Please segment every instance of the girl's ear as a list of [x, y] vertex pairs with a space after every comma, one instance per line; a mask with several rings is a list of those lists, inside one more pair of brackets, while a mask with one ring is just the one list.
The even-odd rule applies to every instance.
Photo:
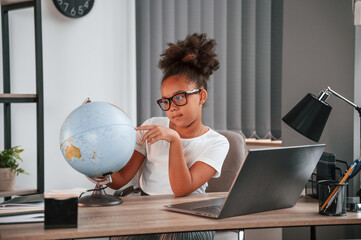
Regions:
[[208, 95], [206, 90], [203, 89], [200, 93], [201, 98], [200, 99], [200, 104], [202, 104], [202, 105], [206, 102], [207, 98], [207, 94]]

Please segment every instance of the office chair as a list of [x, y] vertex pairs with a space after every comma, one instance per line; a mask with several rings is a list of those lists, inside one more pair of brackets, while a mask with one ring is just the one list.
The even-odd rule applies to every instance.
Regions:
[[206, 188], [206, 192], [228, 192], [239, 169], [243, 163], [246, 153], [246, 147], [245, 138], [242, 133], [228, 130], [218, 130], [217, 132], [221, 134], [226, 137], [229, 142], [230, 146], [228, 153], [222, 167], [221, 176], [218, 178], [212, 178], [208, 183], [208, 187]]

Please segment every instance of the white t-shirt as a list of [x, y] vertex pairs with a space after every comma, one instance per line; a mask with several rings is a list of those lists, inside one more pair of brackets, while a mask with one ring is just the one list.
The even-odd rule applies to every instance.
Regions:
[[[157, 141], [157, 142], [149, 146], [146, 142], [142, 144], [141, 140], [143, 136], [147, 131], [143, 130], [141, 131], [137, 131], [136, 138], [136, 143], [135, 150], [141, 153], [145, 156], [145, 159], [140, 179], [140, 186], [144, 192], [150, 195], [173, 194], [170, 183], [168, 171], [169, 161], [169, 151], [170, 143], [164, 140]], [[188, 168], [190, 168], [195, 162], [200, 161], [209, 165], [217, 171], [214, 177], [219, 178], [223, 163], [229, 149], [229, 145], [228, 141], [224, 136], [209, 128], [209, 130], [204, 134], [198, 137], [187, 139], [181, 139], [183, 147], [184, 155]], [[146, 121], [141, 125], [156, 125], [165, 127], [169, 127], [169, 119], [166, 117], [154, 117]], [[193, 193], [204, 193], [208, 184], [206, 183]]]

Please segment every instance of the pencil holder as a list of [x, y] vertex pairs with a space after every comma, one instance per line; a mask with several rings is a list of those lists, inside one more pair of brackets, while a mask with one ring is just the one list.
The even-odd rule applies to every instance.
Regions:
[[346, 216], [346, 208], [347, 182], [340, 184], [336, 181], [332, 180], [322, 180], [318, 182], [318, 186], [319, 208], [319, 213], [324, 215], [331, 216]]

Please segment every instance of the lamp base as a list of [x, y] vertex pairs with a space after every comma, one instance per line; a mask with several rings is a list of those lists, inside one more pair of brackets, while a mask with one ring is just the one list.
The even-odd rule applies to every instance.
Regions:
[[101, 186], [102, 185], [97, 184], [92, 194], [92, 195], [81, 197], [78, 201], [78, 206], [83, 207], [87, 207], [106, 206], [111, 206], [121, 204], [123, 201], [118, 197], [111, 195], [107, 194]]

